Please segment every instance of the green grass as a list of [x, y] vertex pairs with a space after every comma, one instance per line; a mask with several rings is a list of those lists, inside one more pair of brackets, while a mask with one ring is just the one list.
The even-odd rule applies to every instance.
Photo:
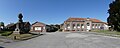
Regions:
[[33, 35], [31, 34], [12, 34], [7, 37], [13, 39], [14, 39], [15, 35], [16, 36], [16, 40], [22, 40], [24, 38], [31, 37]]
[[31, 34], [23, 34], [19, 36], [22, 38], [31, 37], [33, 35]]
[[1, 36], [8, 36], [12, 34], [14, 32], [10, 31], [2, 31], [0, 32]]
[[120, 35], [120, 32], [116, 31], [112, 31], [106, 30], [94, 30], [91, 32], [96, 32], [101, 33], [114, 35]]
[[[2, 36], [6, 36], [6, 37], [14, 40], [14, 39], [17, 40], [22, 40], [23, 38], [27, 38], [25, 39], [32, 37], [34, 35], [30, 34], [13, 34], [12, 35], [13, 31], [1, 31], [0, 34]], [[2, 41], [1, 39], [0, 42]], [[15, 38], [16, 38], [17, 39], [15, 39]]]

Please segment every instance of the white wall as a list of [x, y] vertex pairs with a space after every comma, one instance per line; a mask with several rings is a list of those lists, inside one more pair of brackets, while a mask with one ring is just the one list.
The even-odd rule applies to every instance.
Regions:
[[107, 24], [103, 24], [105, 25], [103, 26], [106, 31], [107, 29], [108, 31], [109, 27]]

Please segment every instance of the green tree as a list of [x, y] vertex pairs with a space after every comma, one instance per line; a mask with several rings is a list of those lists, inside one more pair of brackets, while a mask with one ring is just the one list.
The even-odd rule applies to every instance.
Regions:
[[109, 17], [107, 19], [108, 25], [111, 26], [112, 29], [118, 31], [120, 31], [120, 0], [117, 0], [113, 1], [113, 2], [109, 4], [109, 11], [108, 9]]
[[4, 26], [4, 22], [0, 22], [0, 26]]
[[60, 27], [60, 25], [56, 25], [50, 24], [52, 25], [47, 25], [47, 32], [54, 32], [58, 31], [58, 30]]

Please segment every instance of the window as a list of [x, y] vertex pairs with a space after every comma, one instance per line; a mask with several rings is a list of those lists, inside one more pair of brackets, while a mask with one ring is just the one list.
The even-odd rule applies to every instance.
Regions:
[[80, 26], [80, 24], [77, 24], [77, 26]]
[[97, 25], [98, 24], [94, 25], [97, 26]]
[[75, 25], [76, 24], [73, 24], [73, 28], [76, 28]]
[[84, 28], [84, 24], [81, 24], [81, 27]]
[[94, 26], [94, 24], [91, 25]]
[[87, 22], [87, 26], [90, 26], [89, 22], [88, 24]]
[[75, 25], [76, 24], [72, 24], [73, 28]]
[[67, 27], [71, 25], [67, 24]]
[[80, 25], [83, 26], [83, 24]]
[[67, 24], [67, 28], [70, 29], [70, 24]]
[[97, 24], [95, 25], [96, 27], [97, 29]]
[[100, 24], [98, 24], [99, 29], [100, 28]]
[[80, 28], [80, 24], [77, 24], [77, 28]]
[[100, 26], [100, 24], [97, 25]]

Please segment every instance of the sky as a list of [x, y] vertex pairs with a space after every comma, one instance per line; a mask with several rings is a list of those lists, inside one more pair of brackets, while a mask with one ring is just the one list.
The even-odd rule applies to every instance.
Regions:
[[18, 20], [18, 14], [21, 13], [23, 14], [23, 21], [29, 21], [31, 24], [37, 21], [42, 22], [46, 24], [60, 24], [62, 23], [70, 17], [81, 18], [95, 18], [100, 20], [104, 22], [107, 22], [107, 17], [110, 15], [106, 12], [108, 12], [109, 6], [109, 4], [114, 0], [0, 0], [0, 22], [4, 22], [6, 24], [12, 23], [16, 23]]

